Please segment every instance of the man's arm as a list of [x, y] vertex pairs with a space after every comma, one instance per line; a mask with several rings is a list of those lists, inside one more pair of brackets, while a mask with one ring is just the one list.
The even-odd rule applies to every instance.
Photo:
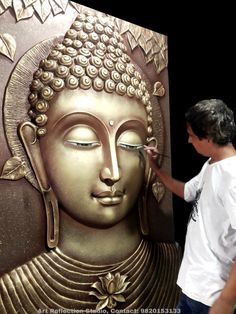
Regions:
[[145, 148], [145, 149], [147, 153], [151, 167], [154, 172], [159, 178], [166, 187], [169, 190], [173, 193], [177, 195], [182, 198], [184, 198], [184, 187], [185, 183], [181, 181], [177, 180], [172, 177], [165, 171], [159, 168], [156, 162], [157, 153], [155, 149], [148, 147]]
[[231, 271], [228, 279], [219, 297], [215, 302], [211, 308], [209, 314], [233, 314], [234, 312], [234, 307], [236, 304], [236, 259], [235, 259], [232, 270]]

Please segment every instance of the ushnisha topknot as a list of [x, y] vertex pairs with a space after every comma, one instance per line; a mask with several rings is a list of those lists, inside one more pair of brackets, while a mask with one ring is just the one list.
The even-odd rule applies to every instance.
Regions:
[[92, 88], [96, 91], [105, 91], [109, 93], [115, 92], [119, 95], [125, 95], [136, 98], [142, 102], [146, 108], [148, 124], [148, 136], [152, 136], [152, 109], [150, 99], [150, 95], [146, 87], [146, 84], [137, 70], [127, 53], [127, 49], [122, 38], [115, 25], [108, 16], [95, 16], [91, 13], [80, 13], [65, 35], [63, 42], [54, 46], [47, 58], [41, 61], [37, 70], [34, 74], [32, 82], [30, 86], [30, 93], [28, 99], [31, 107], [28, 113], [37, 127], [37, 135], [41, 136], [46, 134], [47, 112], [49, 105], [55, 94], [61, 91], [65, 88], [70, 89], [80, 88], [85, 90]]

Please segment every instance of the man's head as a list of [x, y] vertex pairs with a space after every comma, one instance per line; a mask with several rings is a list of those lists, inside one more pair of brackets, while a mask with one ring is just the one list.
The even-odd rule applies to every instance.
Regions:
[[207, 139], [212, 140], [213, 143], [222, 146], [226, 145], [232, 142], [236, 131], [236, 128], [234, 120], [234, 116], [233, 112], [222, 100], [218, 99], [211, 99], [207, 100], [203, 100], [199, 102], [188, 110], [185, 115], [186, 121], [188, 126], [190, 127], [194, 134], [196, 136], [200, 139]]

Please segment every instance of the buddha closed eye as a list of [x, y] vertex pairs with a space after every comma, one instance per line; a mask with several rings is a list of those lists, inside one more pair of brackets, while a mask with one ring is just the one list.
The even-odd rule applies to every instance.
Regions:
[[[77, 125], [67, 132], [64, 138], [65, 145], [70, 146], [77, 149], [92, 149], [101, 146], [101, 142], [99, 138], [94, 130], [88, 126], [84, 125]], [[143, 141], [139, 135], [133, 130], [128, 130], [130, 131], [126, 131], [120, 135], [117, 142], [116, 146], [129, 151], [137, 151], [143, 147]]]
[[118, 147], [120, 147], [126, 150], [135, 151], [143, 147], [143, 141], [139, 134], [136, 132], [132, 130], [128, 130], [130, 131], [126, 131], [122, 134], [120, 136], [117, 142]]
[[95, 132], [95, 131], [88, 126], [84, 125], [80, 125], [74, 127], [66, 133], [64, 140], [65, 145], [69, 145], [74, 148], [79, 149], [89, 149], [97, 147], [101, 145], [100, 141]]

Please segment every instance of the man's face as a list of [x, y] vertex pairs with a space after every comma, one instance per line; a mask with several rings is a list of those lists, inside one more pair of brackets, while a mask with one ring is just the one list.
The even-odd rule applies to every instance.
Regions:
[[201, 138], [201, 139], [195, 134], [194, 133], [190, 125], [187, 125], [188, 141], [188, 143], [192, 144], [196, 151], [200, 154], [206, 157], [209, 157], [210, 155], [210, 149], [209, 151], [210, 146], [208, 145], [212, 144], [212, 141], [205, 138]]

